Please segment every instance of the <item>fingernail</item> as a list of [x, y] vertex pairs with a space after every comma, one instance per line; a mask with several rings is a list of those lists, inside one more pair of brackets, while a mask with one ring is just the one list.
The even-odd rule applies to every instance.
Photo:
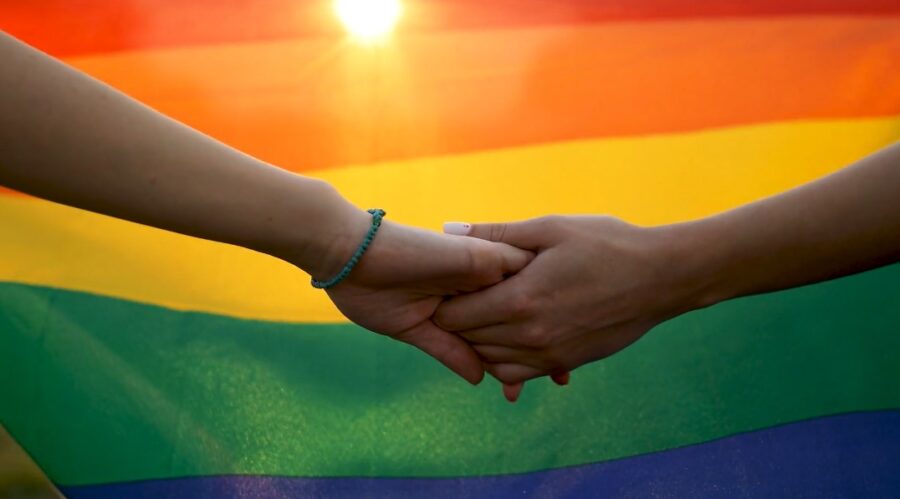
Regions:
[[462, 222], [447, 222], [443, 224], [443, 232], [447, 234], [455, 235], [459, 235], [463, 236], [468, 235], [471, 229], [471, 224]]

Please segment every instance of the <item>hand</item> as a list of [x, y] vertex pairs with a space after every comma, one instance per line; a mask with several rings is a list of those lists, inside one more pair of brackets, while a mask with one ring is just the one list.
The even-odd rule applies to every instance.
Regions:
[[673, 262], [666, 230], [640, 228], [612, 218], [595, 216], [569, 217], [551, 216], [518, 223], [472, 225], [467, 236], [506, 243], [537, 253], [534, 260], [514, 276], [488, 289], [450, 299], [438, 308], [434, 321], [443, 329], [457, 332], [468, 341], [485, 361], [488, 372], [508, 385], [505, 393], [515, 395], [522, 381], [544, 375], [561, 375], [586, 363], [612, 355], [635, 341], [660, 322], [693, 308], [687, 305], [693, 291], [682, 285], [681, 272]]
[[[476, 239], [450, 236], [404, 226], [385, 220], [369, 249], [345, 281], [328, 290], [328, 294], [337, 307], [352, 321], [368, 329], [410, 344], [424, 351], [473, 384], [480, 383], [484, 374], [483, 364], [475, 351], [459, 336], [440, 329], [430, 319], [445, 297], [479, 290], [501, 281], [505, 275], [516, 273], [533, 258], [531, 253], [506, 245]], [[355, 232], [360, 233], [353, 240], [357, 245], [365, 231], [366, 224], [361, 224]], [[351, 254], [354, 248], [339, 253]]]

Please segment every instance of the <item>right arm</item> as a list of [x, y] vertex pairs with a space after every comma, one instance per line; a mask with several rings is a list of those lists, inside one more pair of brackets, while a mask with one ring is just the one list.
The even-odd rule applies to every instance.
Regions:
[[436, 320], [444, 328], [461, 333], [490, 364], [489, 369], [499, 380], [512, 384], [546, 374], [560, 374], [623, 349], [659, 323], [686, 312], [740, 296], [785, 289], [867, 270], [900, 260], [900, 142], [831, 175], [773, 197], [697, 221], [650, 228], [637, 227], [609, 217], [550, 217], [509, 224], [451, 225], [451, 231], [493, 241], [502, 241], [538, 254], [522, 272], [483, 292], [451, 299], [437, 311]]

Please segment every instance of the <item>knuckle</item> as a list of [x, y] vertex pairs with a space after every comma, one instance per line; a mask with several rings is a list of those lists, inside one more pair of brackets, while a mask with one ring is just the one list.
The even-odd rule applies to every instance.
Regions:
[[531, 325], [525, 328], [522, 334], [521, 339], [524, 345], [531, 348], [539, 349], [543, 349], [549, 346], [549, 337], [545, 328], [540, 325], [534, 324], [536, 325]]
[[478, 280], [487, 284], [492, 284], [501, 280], [503, 275], [501, 255], [495, 251], [487, 243], [474, 245], [468, 250], [468, 267], [474, 276], [477, 276]]
[[508, 308], [512, 315], [516, 317], [523, 317], [528, 316], [533, 309], [533, 299], [528, 294], [520, 292], [511, 297], [508, 302]]
[[451, 307], [445, 305], [438, 308], [432, 318], [432, 321], [437, 327], [446, 331], [454, 331], [458, 322], [456, 319], [457, 314], [453, 311]]
[[494, 242], [503, 241], [508, 227], [506, 223], [500, 223], [491, 225], [489, 239]]
[[537, 219], [536, 223], [541, 232], [548, 234], [555, 234], [565, 223], [566, 217], [561, 215], [547, 215]]
[[552, 215], [547, 215], [540, 218], [539, 221], [543, 226], [551, 226], [558, 225], [562, 221], [564, 217], [560, 215], [556, 214], [550, 214]]
[[466, 246], [465, 259], [465, 267], [469, 269], [472, 273], [478, 274], [482, 263], [484, 251], [482, 245], [478, 244], [474, 244], [474, 240], [473, 243]]

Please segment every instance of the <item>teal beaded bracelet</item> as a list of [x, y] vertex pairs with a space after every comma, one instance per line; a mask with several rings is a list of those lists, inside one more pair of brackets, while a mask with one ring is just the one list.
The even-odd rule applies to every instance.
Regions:
[[350, 259], [336, 276], [326, 281], [318, 281], [313, 277], [310, 284], [315, 288], [320, 289], [327, 289], [336, 285], [346, 278], [357, 264], [372, 242], [381, 225], [383, 218], [387, 213], [381, 209], [370, 209], [366, 211], [372, 215], [372, 223], [364, 239]]

